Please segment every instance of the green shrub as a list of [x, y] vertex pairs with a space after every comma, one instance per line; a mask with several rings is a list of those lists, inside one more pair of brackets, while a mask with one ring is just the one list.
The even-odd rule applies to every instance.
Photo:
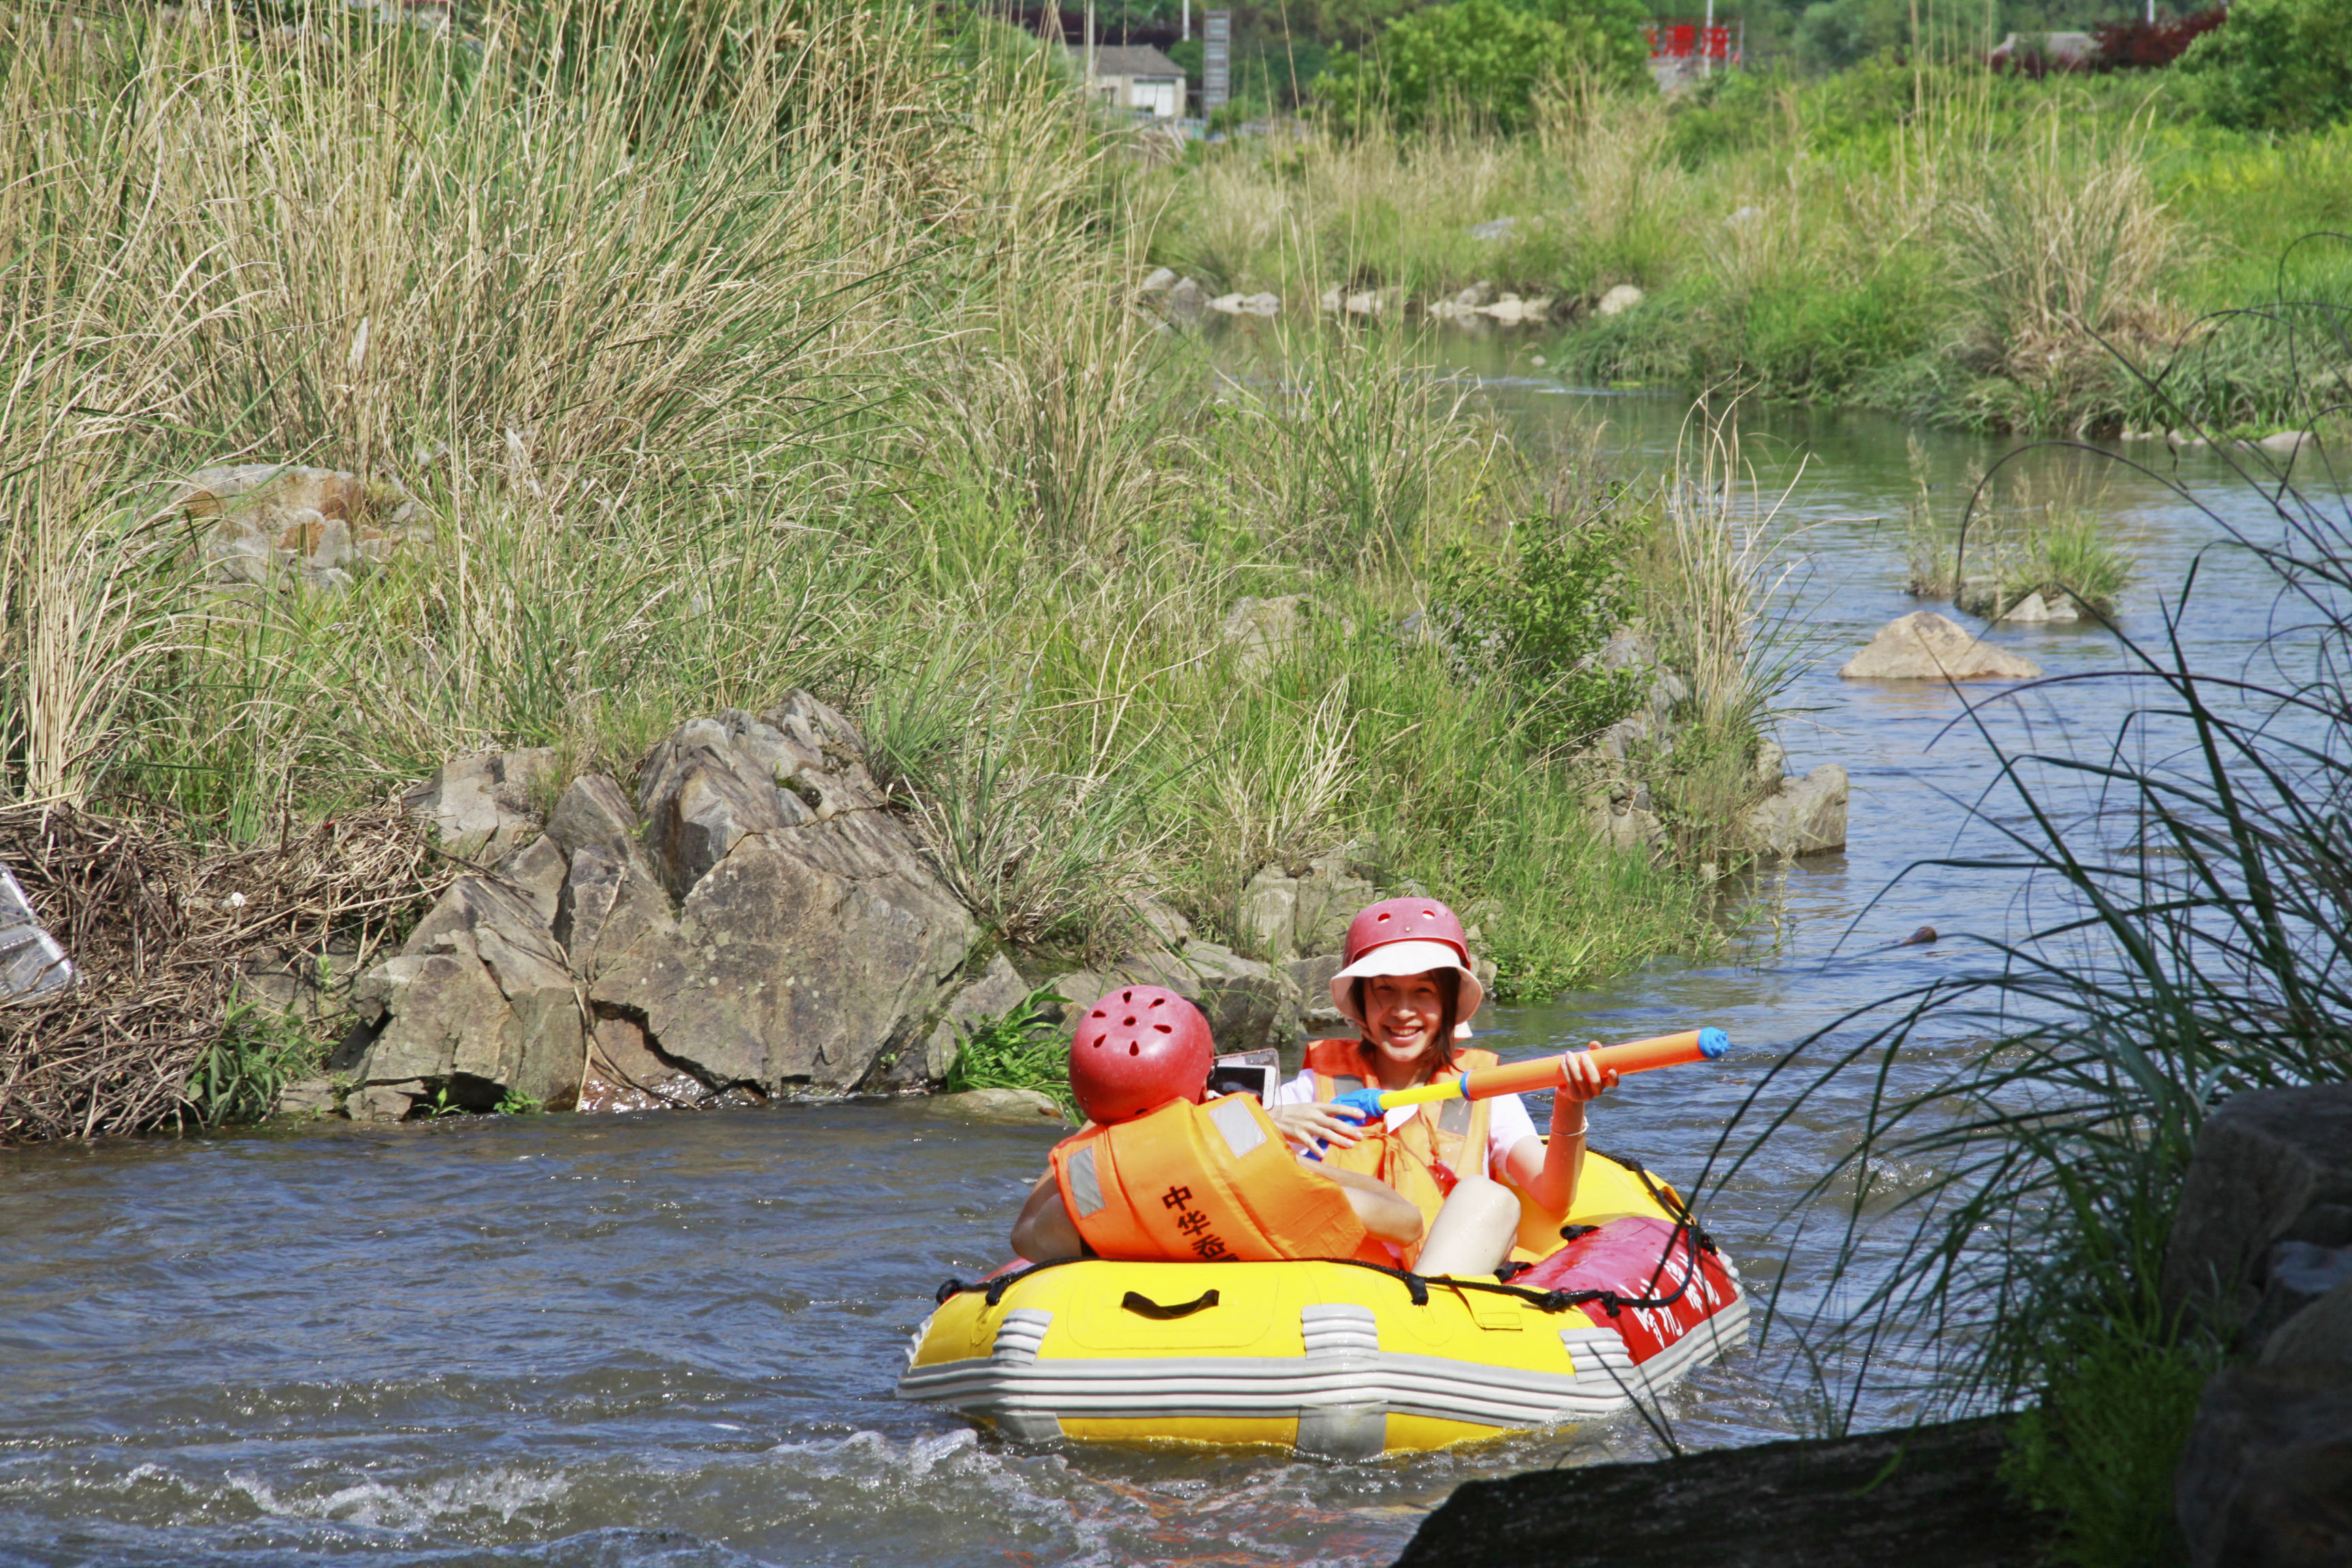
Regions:
[[323, 1049], [294, 1017], [242, 999], [231, 1007], [218, 1039], [197, 1061], [184, 1089], [180, 1124], [207, 1128], [258, 1122], [269, 1115], [286, 1084], [318, 1068]]
[[1510, 559], [1479, 559], [1456, 546], [1433, 585], [1431, 618], [1440, 624], [1456, 657], [1479, 674], [1504, 681], [1528, 739], [1541, 750], [1565, 753], [1627, 715], [1643, 700], [1644, 682], [1636, 670], [1605, 668], [1597, 658], [1629, 610], [1629, 587], [1623, 568], [1629, 532], [1622, 521], [1592, 525], [1544, 515], [1517, 524]]
[[2295, 132], [2332, 123], [2352, 116], [2352, 0], [2239, 0], [2222, 26], [2197, 39], [2176, 66], [2198, 108], [2215, 123], [2236, 129]]
[[1019, 1089], [1038, 1091], [1055, 1100], [1075, 1121], [1077, 1108], [1068, 1082], [1068, 1047], [1061, 1028], [1045, 1018], [1045, 1009], [1069, 1004], [1049, 986], [1032, 991], [1021, 1003], [996, 1018], [978, 1020], [959, 1031], [958, 1049], [943, 1080], [943, 1091], [953, 1093], [986, 1089]]
[[1311, 87], [1311, 95], [1334, 128], [1352, 132], [1382, 116], [1407, 131], [1454, 118], [1474, 118], [1507, 133], [1527, 125], [1538, 90], [1548, 83], [1587, 79], [1607, 85], [1633, 85], [1645, 75], [1646, 49], [1638, 32], [1643, 11], [1628, 0], [1529, 0], [1526, 10], [1497, 0], [1457, 0], [1408, 14], [1385, 29], [1370, 56], [1336, 53]]
[[2173, 1516], [2173, 1475], [2189, 1435], [2204, 1381], [2217, 1363], [2208, 1347], [2168, 1341], [2135, 1323], [2110, 1323], [2084, 1331], [2084, 1344], [2053, 1369], [2041, 1404], [2019, 1416], [2001, 1473], [2003, 1480], [2027, 1503], [2059, 1519], [2055, 1558], [2081, 1568], [2137, 1568], [2180, 1560], [2181, 1550]]

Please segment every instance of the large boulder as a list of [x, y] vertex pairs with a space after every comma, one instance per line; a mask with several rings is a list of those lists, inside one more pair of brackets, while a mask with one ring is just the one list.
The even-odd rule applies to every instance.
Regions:
[[1121, 985], [1148, 984], [1163, 986], [1196, 1003], [1210, 1023], [1216, 1046], [1221, 1054], [1273, 1047], [1295, 1062], [1304, 1037], [1298, 990], [1287, 972], [1237, 954], [1221, 944], [1194, 941], [1177, 950], [1156, 948], [1134, 953], [1101, 971], [1069, 972], [1055, 979], [1054, 986], [1076, 1006], [1082, 1007]]
[[1980, 641], [1957, 624], [1933, 612], [1918, 611], [1889, 623], [1838, 672], [1843, 679], [1961, 680], [1973, 679], [2030, 679], [2041, 677], [2041, 668], [2021, 655]]
[[[397, 957], [360, 980], [372, 1026], [348, 1052], [363, 1090], [349, 1102], [357, 1116], [401, 1115], [412, 1099], [461, 1079], [476, 1100], [511, 1089], [552, 1105], [582, 1093], [600, 1109], [701, 1102], [723, 1094], [845, 1091], [880, 1079], [903, 1060], [924, 1070], [958, 1000], [971, 1017], [999, 1001], [1019, 979], [1001, 964], [967, 985], [962, 971], [978, 930], [922, 856], [866, 770], [862, 742], [844, 718], [802, 692], [761, 717], [737, 710], [681, 725], [646, 762], [635, 799], [609, 776], [573, 779], [541, 824], [520, 796], [539, 790], [541, 775], [517, 753], [453, 764], [412, 802], [455, 846], [498, 857], [494, 876], [461, 879]], [[559, 984], [567, 999], [566, 1078], [542, 1065], [558, 1028], [545, 1006]]]
[[2170, 1233], [2160, 1281], [2161, 1299], [2171, 1310], [2203, 1308], [2224, 1332], [2236, 1332], [2254, 1317], [2272, 1279], [2281, 1243], [2301, 1243], [2326, 1250], [2352, 1245], [2352, 1083], [2250, 1091], [2233, 1096], [2208, 1118], [2199, 1137]]
[[2352, 1563], [2352, 1364], [2305, 1363], [2293, 1366], [2234, 1368], [2210, 1380], [2175, 1479], [2175, 1509], [2193, 1568], [2256, 1563], [2270, 1568], [2322, 1568]]
[[1346, 845], [1302, 865], [1269, 865], [1255, 874], [1244, 890], [1238, 916], [1242, 932], [1271, 961], [1281, 963], [1301, 954], [1327, 951], [1339, 944], [1353, 916], [1378, 898], [1378, 846], [1361, 842]]
[[1843, 767], [1831, 763], [1815, 768], [1801, 779], [1783, 777], [1777, 791], [1743, 812], [1738, 824], [1740, 846], [1759, 854], [1785, 858], [1843, 850], [1846, 846], [1849, 780]]
[[849, 1090], [921, 1038], [953, 991], [979, 930], [928, 863], [865, 769], [862, 742], [844, 718], [801, 692], [762, 718], [738, 710], [688, 723], [657, 746], [641, 772], [637, 795], [650, 873], [677, 901], [674, 919], [647, 918], [625, 942], [600, 935], [587, 987], [593, 1006], [641, 1019], [652, 1044], [715, 1087], [740, 1086], [765, 1094]]
[[352, 988], [353, 1006], [368, 1037], [346, 1104], [355, 1120], [399, 1120], [420, 1100], [445, 1094], [451, 1103], [487, 1110], [512, 1092], [552, 1109], [569, 1109], [578, 1096], [583, 1057], [583, 1024], [578, 994], [562, 950], [529, 902], [511, 887], [491, 877], [460, 877], [418, 926], [396, 955], [361, 976]]

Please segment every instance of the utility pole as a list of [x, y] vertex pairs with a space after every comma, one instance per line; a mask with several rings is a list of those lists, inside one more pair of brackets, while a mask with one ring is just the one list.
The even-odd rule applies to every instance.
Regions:
[[1190, 0], [1182, 0], [1181, 12], [1181, 37], [1182, 41], [1190, 41]]
[[1084, 93], [1090, 107], [1097, 96], [1096, 0], [1087, 0], [1084, 16]]
[[1712, 77], [1714, 18], [1715, 9], [1714, 0], [1707, 0], [1705, 16], [1705, 22], [1700, 41], [1700, 52], [1703, 67], [1703, 76]]

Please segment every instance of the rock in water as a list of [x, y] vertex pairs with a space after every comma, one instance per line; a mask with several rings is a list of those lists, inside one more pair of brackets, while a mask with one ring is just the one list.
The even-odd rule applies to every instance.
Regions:
[[1067, 1132], [1068, 1121], [1058, 1103], [1038, 1090], [1021, 1089], [985, 1089], [927, 1098], [921, 1102], [923, 1110], [937, 1114], [957, 1116], [974, 1121], [1055, 1126]]
[[1645, 296], [1642, 289], [1631, 284], [1622, 284], [1612, 288], [1601, 296], [1596, 306], [1596, 314], [1606, 317], [1621, 314], [1637, 308], [1643, 302]]
[[2073, 597], [2061, 592], [2053, 603], [2038, 591], [2028, 595], [2000, 616], [2003, 621], [2024, 623], [2072, 622], [2081, 619], [2081, 612]]
[[1844, 679], [2037, 679], [2043, 672], [2032, 661], [2012, 652], [1983, 643], [1949, 619], [1930, 611], [1918, 611], [1892, 621], [1838, 672]]
[[1846, 844], [1850, 785], [1844, 769], [1832, 763], [1815, 768], [1801, 780], [1784, 777], [1779, 790], [1744, 813], [1739, 823], [1742, 847], [1785, 858], [1843, 850]]

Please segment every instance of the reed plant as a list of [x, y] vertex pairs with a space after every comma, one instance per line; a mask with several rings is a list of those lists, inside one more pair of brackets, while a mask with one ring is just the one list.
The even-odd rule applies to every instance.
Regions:
[[2180, 629], [2200, 612], [2200, 565], [2168, 599], [2157, 637], [2123, 640], [2116, 668], [2068, 679], [2070, 712], [2114, 712], [2113, 729], [2011, 751], [1976, 726], [1999, 764], [2000, 789], [1976, 809], [1982, 847], [1922, 863], [2017, 880], [2019, 929], [1974, 937], [1977, 959], [1862, 1007], [1794, 1047], [1762, 1078], [1726, 1141], [1733, 1173], [1833, 1093], [1862, 1098], [1853, 1142], [1799, 1205], [1840, 1237], [1828, 1276], [1807, 1281], [1810, 1307], [1781, 1300], [1826, 1366], [1843, 1355], [1832, 1425], [1868, 1384], [1904, 1382], [1929, 1407], [2036, 1405], [2010, 1471], [2028, 1497], [2062, 1510], [2063, 1553], [2082, 1563], [2159, 1560], [2169, 1551], [2170, 1478], [2204, 1373], [2229, 1352], [2238, 1320], [2232, 1303], [2166, 1300], [2157, 1282], [2185, 1170], [2203, 1119], [2227, 1097], [2248, 1089], [2342, 1080], [2352, 1071], [2346, 844], [2347, 653], [2352, 653], [2352, 544], [2342, 490], [2329, 479], [2284, 483], [2247, 453], [2243, 490], [2225, 502], [2175, 481], [2177, 496], [2209, 519], [2218, 545], [2273, 584], [2277, 597], [2261, 659], [2219, 671], [2200, 667]]

